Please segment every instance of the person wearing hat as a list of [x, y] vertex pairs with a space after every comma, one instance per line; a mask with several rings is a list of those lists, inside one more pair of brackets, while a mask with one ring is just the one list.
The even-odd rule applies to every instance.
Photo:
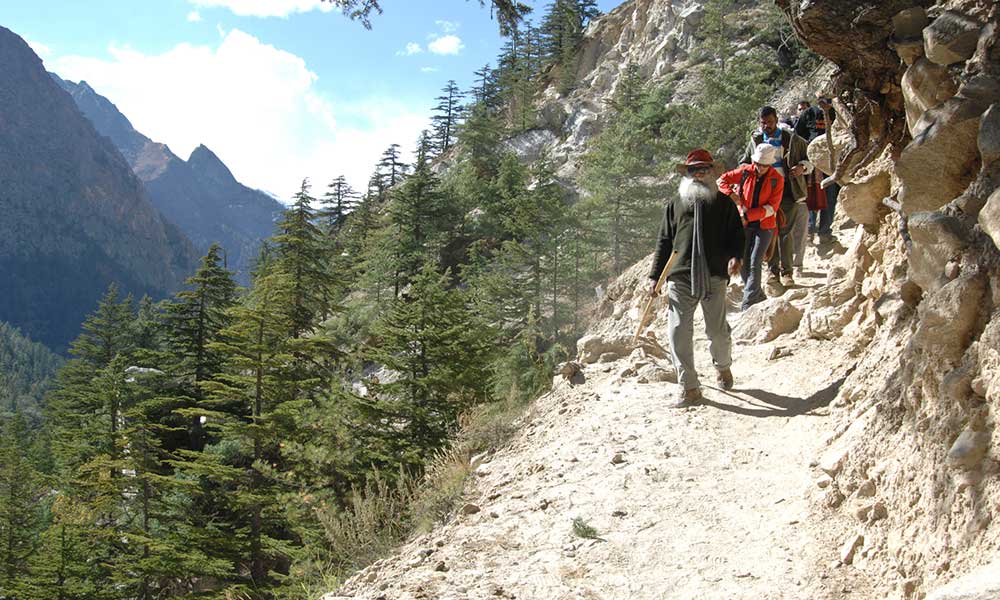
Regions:
[[[780, 207], [785, 217], [785, 223], [779, 223], [777, 252], [773, 254], [769, 262], [770, 270], [774, 279], [780, 279], [782, 285], [789, 287], [794, 285], [793, 268], [802, 266], [808, 223], [808, 210], [806, 204], [809, 189], [805, 178], [814, 169], [807, 157], [808, 142], [794, 132], [779, 128], [777, 114], [773, 107], [765, 106], [758, 111], [759, 127], [752, 135], [741, 162], [748, 165], [751, 161], [751, 155], [759, 144], [767, 143], [779, 150], [772, 168], [776, 169], [785, 183]], [[799, 251], [795, 257], [797, 247]]]
[[676, 166], [682, 176], [677, 196], [666, 204], [658, 235], [654, 259], [650, 273], [649, 294], [655, 296], [657, 282], [672, 253], [678, 254], [666, 276], [666, 292], [668, 300], [668, 340], [674, 366], [678, 376], [679, 391], [671, 406], [682, 407], [697, 403], [701, 398], [700, 384], [694, 363], [693, 328], [695, 310], [701, 306], [718, 384], [725, 389], [731, 389], [734, 383], [731, 371], [731, 330], [726, 319], [726, 293], [729, 277], [740, 272], [744, 243], [743, 225], [737, 207], [718, 189], [712, 176], [713, 160], [709, 152], [700, 148], [689, 153], [685, 162]]
[[717, 180], [718, 189], [729, 196], [735, 204], [746, 228], [745, 233], [745, 246], [743, 252], [742, 277], [744, 288], [741, 309], [745, 310], [751, 306], [767, 298], [761, 287], [762, 267], [765, 255], [777, 228], [776, 215], [782, 200], [784, 181], [779, 172], [773, 166], [777, 159], [778, 149], [768, 143], [761, 143], [756, 146], [751, 156], [752, 164], [744, 164], [733, 170], [723, 173]]

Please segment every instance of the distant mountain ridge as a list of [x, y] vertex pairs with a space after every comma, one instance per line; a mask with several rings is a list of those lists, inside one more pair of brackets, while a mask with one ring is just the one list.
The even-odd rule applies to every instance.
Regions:
[[108, 137], [122, 153], [144, 184], [152, 203], [173, 223], [180, 227], [203, 254], [214, 241], [226, 251], [228, 267], [237, 272], [238, 279], [245, 284], [262, 240], [272, 235], [274, 223], [285, 208], [269, 195], [240, 184], [228, 168], [213, 152], [203, 145], [196, 148], [187, 161], [182, 160], [164, 144], [153, 141], [134, 128], [126, 116], [109, 100], [99, 94], [84, 81], [77, 83], [66, 81], [53, 74], [53, 78], [71, 95], [82, 113], [92, 122], [99, 133]]
[[190, 241], [153, 206], [122, 153], [83, 116], [71, 98], [55, 83], [23, 38], [0, 26], [0, 237], [0, 319], [20, 328], [25, 334], [59, 352], [79, 333], [79, 325], [111, 282], [117, 282], [125, 292], [162, 298], [178, 288], [197, 266], [198, 254]]

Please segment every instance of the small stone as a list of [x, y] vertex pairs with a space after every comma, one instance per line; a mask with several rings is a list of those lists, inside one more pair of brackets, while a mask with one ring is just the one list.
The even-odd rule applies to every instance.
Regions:
[[860, 534], [855, 534], [847, 539], [842, 547], [840, 555], [841, 562], [844, 564], [851, 564], [857, 549], [861, 547], [864, 543], [864, 536]]
[[493, 511], [492, 510], [489, 514], [490, 517], [494, 519], [495, 519], [499, 518], [499, 514], [497, 512]]
[[435, 546], [439, 547], [439, 548], [444, 546], [445, 545], [445, 541], [443, 540], [438, 540], [435, 542]]
[[617, 465], [625, 463], [626, 461], [622, 452], [617, 452], [611, 460], [611, 464]]
[[422, 556], [418, 556], [407, 562], [407, 566], [411, 568], [415, 568], [419, 566], [423, 563], [424, 559]]
[[819, 464], [819, 468], [832, 478], [835, 478], [842, 468], [848, 454], [847, 448], [831, 448], [820, 458]]
[[960, 274], [961, 270], [959, 263], [955, 261], [950, 261], [946, 263], [944, 273], [945, 277], [949, 280], [953, 280], [957, 278]]
[[988, 389], [988, 385], [986, 380], [983, 376], [978, 376], [973, 379], [971, 383], [971, 388], [973, 392], [977, 395], [981, 397], [986, 397]]
[[628, 513], [624, 510], [618, 509], [612, 512], [611, 514], [614, 518], [615, 517], [621, 518], [627, 516]]
[[463, 506], [461, 510], [461, 514], [466, 515], [471, 515], [480, 512], [480, 507], [472, 503], [468, 503]]
[[816, 484], [819, 488], [824, 489], [830, 486], [833, 480], [828, 474], [824, 474], [817, 479]]
[[420, 550], [419, 554], [423, 557], [425, 558], [430, 556], [430, 555], [434, 553], [434, 550], [429, 548], [425, 548], [425, 549]]
[[990, 441], [989, 433], [965, 430], [958, 437], [952, 445], [947, 454], [947, 463], [954, 468], [971, 469], [979, 463], [985, 455]]
[[437, 572], [446, 572], [449, 570], [445, 562], [443, 561], [438, 561], [433, 569]]
[[840, 491], [840, 490], [834, 487], [830, 487], [824, 495], [823, 498], [823, 505], [830, 509], [834, 509], [840, 506], [846, 498]]
[[869, 498], [874, 496], [876, 489], [875, 482], [870, 479], [864, 482], [858, 489], [855, 494], [857, 498]]

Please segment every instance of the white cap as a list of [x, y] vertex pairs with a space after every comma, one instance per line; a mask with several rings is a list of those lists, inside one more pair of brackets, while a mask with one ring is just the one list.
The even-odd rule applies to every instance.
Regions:
[[773, 165], [778, 159], [778, 148], [768, 143], [761, 143], [756, 146], [750, 159], [755, 163], [763, 165]]

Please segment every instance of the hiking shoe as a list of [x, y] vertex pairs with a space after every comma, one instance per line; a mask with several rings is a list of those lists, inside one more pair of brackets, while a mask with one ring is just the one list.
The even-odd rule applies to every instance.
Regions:
[[716, 380], [720, 388], [727, 391], [732, 389], [734, 385], [734, 379], [730, 368], [717, 370], [717, 375]]
[[782, 275], [780, 280], [782, 285], [787, 288], [795, 286], [795, 282], [792, 273], [787, 273], [789, 274]]
[[693, 389], [679, 390], [671, 401], [666, 405], [670, 408], [684, 408], [697, 405], [702, 399], [700, 388], [691, 388]]

